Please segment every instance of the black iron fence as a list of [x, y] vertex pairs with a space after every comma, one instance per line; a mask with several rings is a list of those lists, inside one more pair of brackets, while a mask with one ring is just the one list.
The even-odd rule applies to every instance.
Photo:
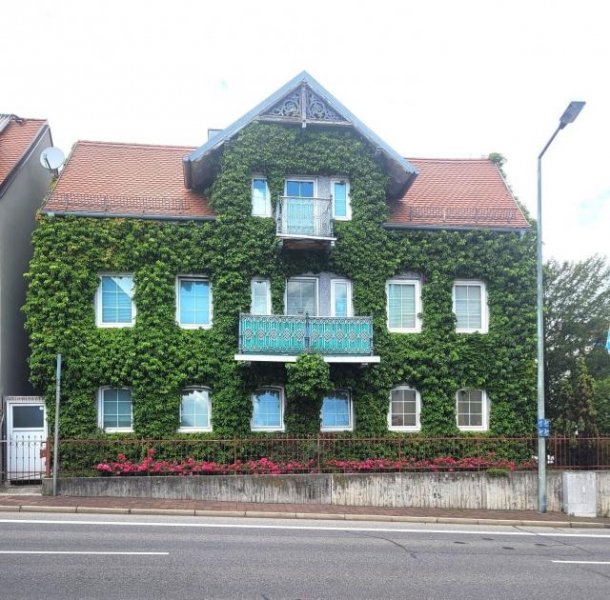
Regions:
[[[88, 439], [65, 439], [60, 442], [60, 476], [85, 475], [241, 474], [274, 473], [375, 472], [432, 472], [447, 471], [532, 470], [537, 468], [537, 437], [422, 437], [418, 436], [358, 437], [337, 434], [307, 437], [275, 436], [256, 436], [245, 438], [118, 439], [114, 438]], [[547, 469], [610, 469], [610, 436], [598, 437], [552, 437], [547, 440]], [[52, 462], [52, 441], [43, 446], [43, 463], [49, 475]]]

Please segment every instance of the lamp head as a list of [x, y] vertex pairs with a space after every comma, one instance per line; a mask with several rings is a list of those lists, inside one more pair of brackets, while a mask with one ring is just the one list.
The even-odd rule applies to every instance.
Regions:
[[579, 114], [586, 103], [587, 102], [581, 101], [572, 101], [568, 106], [560, 118], [560, 129], [562, 129], [567, 125], [575, 120]]

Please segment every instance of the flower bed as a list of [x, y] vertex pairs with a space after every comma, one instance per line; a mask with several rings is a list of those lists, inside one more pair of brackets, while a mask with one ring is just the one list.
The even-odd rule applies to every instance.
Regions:
[[100, 475], [132, 476], [137, 475], [219, 475], [240, 474], [245, 475], [268, 474], [274, 475], [302, 473], [352, 473], [365, 472], [369, 473], [388, 472], [424, 472], [483, 471], [489, 469], [504, 469], [508, 471], [531, 469], [537, 464], [533, 461], [524, 461], [519, 463], [496, 457], [493, 452], [480, 457], [467, 457], [456, 459], [449, 457], [439, 457], [431, 459], [417, 459], [413, 458], [391, 459], [341, 460], [329, 459], [318, 464], [317, 460], [278, 462], [274, 462], [266, 458], [244, 461], [238, 460], [230, 464], [224, 464], [208, 461], [197, 461], [191, 458], [179, 461], [155, 460], [155, 449], [148, 449], [146, 458], [138, 463], [131, 462], [124, 454], [118, 454], [116, 461], [98, 463], [95, 468]]

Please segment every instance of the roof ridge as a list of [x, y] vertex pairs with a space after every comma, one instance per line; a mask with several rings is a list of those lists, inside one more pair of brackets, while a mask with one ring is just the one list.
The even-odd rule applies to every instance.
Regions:
[[190, 151], [197, 148], [197, 146], [185, 146], [179, 145], [157, 144], [130, 142], [117, 142], [93, 140], [76, 140], [75, 146], [81, 145], [96, 146], [105, 146], [109, 147], [111, 146], [128, 147], [158, 149], [173, 149]]
[[437, 158], [414, 157], [405, 157], [409, 160], [419, 161], [438, 162], [493, 162], [487, 157], [474, 158], [466, 157], [462, 158], [458, 157], [447, 158], [443, 158], [435, 157]]

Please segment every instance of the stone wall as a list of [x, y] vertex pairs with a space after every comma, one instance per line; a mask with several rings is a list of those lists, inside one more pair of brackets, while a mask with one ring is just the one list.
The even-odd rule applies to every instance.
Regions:
[[[113, 477], [67, 478], [58, 480], [59, 495], [81, 496], [144, 497], [174, 499], [262, 503], [286, 503], [349, 506], [413, 507], [458, 509], [537, 510], [537, 472], [516, 472], [504, 477], [491, 477], [484, 473], [457, 473], [403, 473], [225, 476]], [[597, 516], [610, 516], [610, 471], [595, 471], [597, 495]], [[553, 471], [547, 474], [547, 510], [562, 511], [562, 471]], [[46, 478], [43, 482], [43, 494], [50, 495], [52, 491], [52, 480]]]

